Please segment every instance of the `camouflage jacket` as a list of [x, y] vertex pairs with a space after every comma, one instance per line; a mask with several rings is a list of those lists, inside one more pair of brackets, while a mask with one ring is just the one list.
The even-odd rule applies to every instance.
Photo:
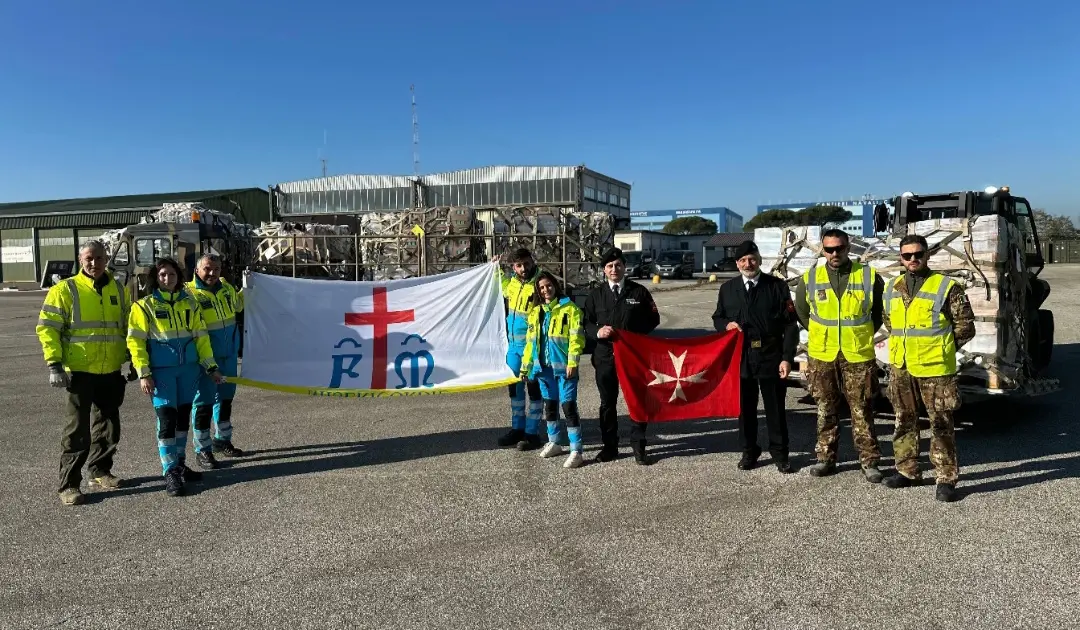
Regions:
[[[952, 324], [955, 344], [958, 349], [975, 337], [975, 316], [969, 301], [963, 288], [958, 282], [954, 282], [946, 297], [946, 306], [944, 314]], [[906, 273], [898, 278], [906, 280], [897, 284], [894, 290], [901, 295], [905, 306], [909, 306], [912, 300]], [[887, 304], [883, 314], [884, 324], [889, 333], [893, 333]], [[916, 277], [914, 288], [916, 293], [924, 278]], [[897, 282], [893, 280], [889, 282]]]

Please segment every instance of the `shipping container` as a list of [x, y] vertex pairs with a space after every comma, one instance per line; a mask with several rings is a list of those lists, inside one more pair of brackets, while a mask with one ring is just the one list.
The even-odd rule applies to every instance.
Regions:
[[1050, 242], [1049, 253], [1049, 262], [1061, 264], [1068, 263], [1080, 263], [1080, 239], [1068, 239], [1066, 240], [1054, 240]]

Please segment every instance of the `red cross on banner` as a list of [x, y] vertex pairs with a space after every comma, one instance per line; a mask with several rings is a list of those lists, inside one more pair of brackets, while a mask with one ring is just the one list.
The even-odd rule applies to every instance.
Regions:
[[351, 326], [373, 326], [373, 355], [371, 379], [371, 389], [385, 389], [387, 376], [387, 358], [388, 350], [387, 343], [388, 329], [389, 325], [412, 322], [415, 320], [413, 309], [397, 311], [388, 310], [387, 291], [386, 287], [374, 287], [373, 292], [373, 311], [366, 313], [345, 313], [345, 324]]

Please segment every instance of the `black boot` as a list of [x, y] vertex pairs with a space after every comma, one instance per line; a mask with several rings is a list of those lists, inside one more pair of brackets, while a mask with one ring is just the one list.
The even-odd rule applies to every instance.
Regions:
[[754, 451], [744, 452], [737, 466], [741, 470], [750, 470], [755, 467], [757, 461], [761, 454], [761, 449], [755, 449]]
[[652, 463], [647, 456], [646, 449], [646, 439], [641, 439], [632, 445], [635, 461], [639, 465], [648, 465]]
[[884, 479], [882, 483], [887, 487], [895, 489], [909, 487], [916, 483], [911, 479], [899, 473], [895, 473], [889, 477]]
[[498, 439], [498, 445], [502, 447], [516, 446], [524, 437], [525, 434], [523, 430], [519, 429], [511, 429], [511, 430]]
[[958, 499], [954, 484], [940, 483], [936, 487], [936, 500], [946, 502], [952, 502]]
[[546, 444], [545, 440], [538, 435], [534, 434], [524, 433], [522, 438], [516, 445], [517, 450], [522, 451], [529, 451], [541, 448]]
[[165, 475], [165, 485], [166, 493], [170, 496], [178, 496], [184, 494], [184, 486], [182, 470], [180, 466], [173, 466]]
[[[244, 456], [244, 452], [233, 445], [231, 440], [214, 440], [213, 447], [214, 452], [230, 457], [240, 457]], [[219, 418], [218, 423], [221, 424], [227, 422], [231, 423], [232, 399], [220, 400]]]

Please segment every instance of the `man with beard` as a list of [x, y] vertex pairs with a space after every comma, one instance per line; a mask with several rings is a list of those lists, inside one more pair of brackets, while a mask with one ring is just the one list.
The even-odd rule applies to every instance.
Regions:
[[[660, 319], [657, 307], [647, 288], [625, 277], [625, 260], [620, 249], [611, 248], [601, 258], [606, 281], [587, 295], [584, 311], [584, 323], [586, 335], [597, 343], [591, 358], [594, 368], [600, 398], [599, 421], [603, 445], [593, 461], [604, 462], [618, 459], [618, 427], [617, 404], [619, 393], [619, 383], [615, 363], [613, 343], [620, 329], [639, 334], [649, 334], [659, 325]], [[636, 462], [641, 465], [648, 465], [645, 451], [647, 422], [632, 422], [631, 443]]]
[[[519, 373], [528, 336], [528, 315], [535, 289], [534, 284], [540, 272], [529, 249], [521, 248], [514, 251], [511, 258], [513, 275], [501, 279], [502, 294], [506, 304], [506, 317], [509, 346], [506, 362], [515, 375]], [[511, 405], [511, 430], [497, 441], [501, 447], [513, 446], [522, 451], [532, 450], [543, 447], [546, 441], [540, 437], [542, 398], [539, 384], [535, 379], [527, 382], [517, 382], [508, 386]], [[528, 411], [526, 415], [526, 391], [529, 399]], [[500, 261], [498, 256], [492, 262]]]
[[922, 401], [928, 413], [931, 429], [930, 459], [935, 469], [937, 500], [948, 502], [956, 499], [955, 487], [958, 471], [953, 414], [960, 406], [957, 378], [956, 350], [975, 337], [975, 316], [962, 286], [954, 280], [930, 269], [928, 265], [929, 249], [926, 238], [912, 233], [900, 241], [902, 263], [907, 272], [889, 284], [885, 299], [885, 325], [889, 332], [889, 353], [890, 369], [889, 396], [896, 412], [895, 433], [893, 443], [896, 473], [883, 482], [889, 488], [902, 488], [917, 483], [921, 478], [918, 460], [919, 455], [918, 400]]
[[742, 347], [739, 432], [742, 455], [737, 467], [742, 470], [752, 469], [761, 453], [757, 440], [758, 428], [758, 401], [759, 389], [763, 400], [769, 439], [769, 451], [779, 472], [785, 475], [793, 472], [788, 459], [789, 451], [788, 428], [786, 416], [786, 388], [783, 380], [789, 376], [798, 344], [798, 323], [789, 287], [786, 282], [772, 275], [762, 274], [760, 268], [761, 258], [757, 247], [751, 240], [739, 246], [735, 253], [736, 263], [741, 275], [724, 283], [719, 290], [713, 321], [717, 331], [740, 330], [743, 335]]
[[850, 411], [853, 438], [864, 476], [869, 483], [881, 483], [883, 476], [878, 467], [881, 454], [873, 424], [873, 401], [877, 385], [877, 371], [874, 337], [882, 322], [882, 296], [884, 284], [873, 268], [850, 260], [850, 237], [840, 229], [829, 229], [822, 234], [821, 245], [827, 263], [823, 266], [815, 265], [801, 276], [797, 286], [795, 304], [799, 319], [808, 332], [807, 350], [809, 366], [806, 385], [817, 402], [817, 435], [816, 454], [818, 463], [810, 468], [811, 475], [820, 477], [835, 474], [839, 439], [839, 409], [841, 396], [846, 398]]

